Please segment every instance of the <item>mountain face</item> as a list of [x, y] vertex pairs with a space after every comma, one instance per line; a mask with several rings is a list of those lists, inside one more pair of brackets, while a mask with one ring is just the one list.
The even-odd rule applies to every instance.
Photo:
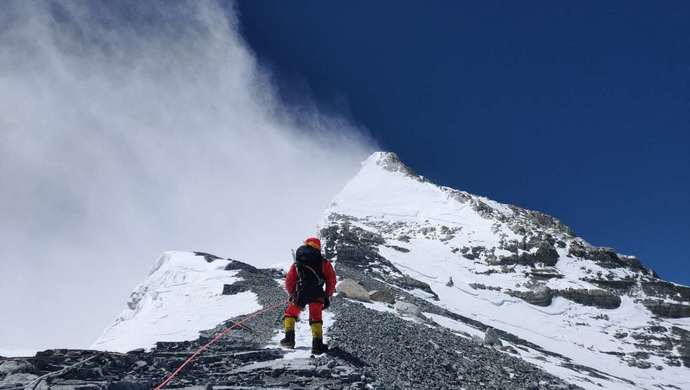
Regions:
[[418, 305], [426, 319], [467, 338], [491, 326], [524, 359], [553, 374], [585, 388], [690, 388], [690, 288], [661, 280], [635, 257], [618, 254], [612, 249], [592, 246], [558, 220], [542, 213], [499, 203], [461, 191], [435, 185], [416, 174], [390, 153], [375, 153], [363, 165], [362, 169], [333, 201], [323, 223], [322, 237], [328, 242], [327, 254], [338, 259], [339, 276], [357, 278], [370, 290], [391, 290], [401, 299]]
[[249, 264], [204, 253], [165, 252], [144, 282], [134, 290], [123, 312], [94, 345], [96, 351], [48, 350], [29, 358], [0, 359], [0, 390], [32, 382], [44, 388], [117, 389], [151, 389], [211, 336], [262, 308], [277, 307], [250, 319], [207, 350], [167, 387], [174, 388], [230, 388], [521, 389], [690, 389], [690, 288], [661, 280], [636, 258], [619, 254], [611, 249], [592, 246], [555, 218], [428, 182], [408, 168], [393, 153], [374, 153], [337, 196], [324, 214], [320, 232], [326, 255], [333, 260], [341, 285], [325, 318], [325, 335], [332, 352], [315, 358], [309, 355], [310, 335], [305, 312], [297, 326], [297, 350], [280, 349], [284, 270], [258, 269]]

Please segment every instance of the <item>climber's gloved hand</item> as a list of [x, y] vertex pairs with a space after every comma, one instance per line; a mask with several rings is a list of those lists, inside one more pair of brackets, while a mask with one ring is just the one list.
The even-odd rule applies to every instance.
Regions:
[[330, 305], [330, 298], [327, 296], [324, 297], [324, 302], [323, 309], [328, 309]]

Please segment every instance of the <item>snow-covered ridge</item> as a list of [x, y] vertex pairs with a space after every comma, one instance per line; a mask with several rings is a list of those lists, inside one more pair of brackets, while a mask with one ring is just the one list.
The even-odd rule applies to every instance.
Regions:
[[95, 349], [124, 352], [139, 348], [152, 348], [156, 342], [194, 340], [199, 336], [200, 331], [212, 328], [231, 317], [252, 312], [261, 308], [254, 293], [247, 291], [223, 295], [225, 285], [232, 285], [241, 280], [237, 276], [238, 271], [233, 269], [226, 270], [231, 261], [209, 255], [184, 252], [165, 252], [154, 265], [145, 281], [135, 288], [131, 294], [125, 308], [114, 322], [91, 347]]
[[[427, 318], [414, 326], [448, 329], [460, 338], [482, 335], [487, 327], [494, 327], [504, 342], [507, 351], [585, 389], [690, 388], [690, 288], [663, 281], [634, 257], [621, 255], [611, 249], [592, 246], [554, 217], [431, 183], [405, 165], [394, 154], [378, 152], [363, 163], [361, 171], [347, 183], [324, 214], [321, 233], [327, 256], [333, 258], [340, 278], [348, 277], [360, 281], [370, 290], [387, 290], [400, 300], [418, 305]], [[93, 348], [120, 351], [152, 347], [156, 342], [194, 340], [202, 330], [222, 327], [225, 320], [260, 309], [259, 298], [275, 295], [274, 302], [284, 299], [278, 282], [285, 274], [256, 269], [250, 265], [200, 253], [166, 252], [155, 264], [145, 281], [134, 290], [122, 314], [95, 344]], [[394, 316], [396, 311], [383, 305], [364, 305], [365, 310], [380, 310]], [[327, 322], [337, 329], [338, 313], [327, 313]], [[273, 318], [265, 317], [263, 326], [271, 332], [276, 325]], [[302, 344], [309, 342], [308, 327], [302, 327]], [[357, 331], [342, 333], [340, 342], [348, 344], [342, 337], [357, 337]], [[281, 334], [273, 334], [269, 348], [274, 348]], [[307, 352], [298, 351], [287, 358], [305, 358]], [[262, 276], [254, 281], [252, 273]]]
[[[635, 257], [622, 255], [609, 248], [594, 247], [557, 219], [542, 213], [496, 202], [486, 198], [434, 184], [415, 173], [392, 153], [377, 152], [364, 162], [360, 171], [333, 200], [321, 223], [328, 248], [348, 252], [337, 258], [358, 273], [363, 273], [385, 283], [393, 290], [403, 291], [465, 318], [469, 318], [516, 336], [564, 358], [557, 358], [529, 348], [521, 356], [551, 372], [586, 388], [626, 388], [690, 388], [690, 288], [661, 280]], [[450, 318], [440, 319], [436, 314], [435, 321], [452, 329], [467, 327]], [[587, 366], [605, 378], [591, 378], [591, 371], [581, 369]]]

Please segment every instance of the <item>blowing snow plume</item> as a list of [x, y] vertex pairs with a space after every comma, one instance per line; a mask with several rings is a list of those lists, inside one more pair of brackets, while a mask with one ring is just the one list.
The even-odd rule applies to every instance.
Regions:
[[210, 2], [30, 2], [2, 2], [0, 16], [0, 228], [3, 252], [0, 266], [3, 319], [0, 329], [0, 349], [88, 345], [112, 319], [129, 291], [143, 276], [160, 252], [171, 249], [208, 251], [267, 264], [289, 260], [289, 250], [307, 234], [313, 234], [323, 209], [371, 149], [368, 139], [344, 120], [306, 109], [297, 114], [280, 106], [271, 89], [269, 77], [261, 72], [237, 31], [237, 19], [229, 5]]

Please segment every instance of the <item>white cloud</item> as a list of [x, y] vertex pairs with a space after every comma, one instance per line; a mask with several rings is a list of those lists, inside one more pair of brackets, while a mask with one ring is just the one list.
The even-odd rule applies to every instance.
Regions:
[[210, 2], [120, 3], [94, 2], [54, 4], [18, 1], [2, 2], [0, 16], [0, 244], [0, 302], [4, 308], [0, 325], [0, 347], [11, 349], [51, 347], [83, 347], [89, 344], [119, 312], [131, 290], [163, 250], [202, 250], [266, 265], [289, 260], [290, 251], [305, 235], [313, 234], [321, 213], [372, 147], [370, 141], [344, 119], [321, 115], [306, 104], [298, 114], [282, 107], [271, 90], [270, 77], [261, 71], [237, 31], [235, 14]]

